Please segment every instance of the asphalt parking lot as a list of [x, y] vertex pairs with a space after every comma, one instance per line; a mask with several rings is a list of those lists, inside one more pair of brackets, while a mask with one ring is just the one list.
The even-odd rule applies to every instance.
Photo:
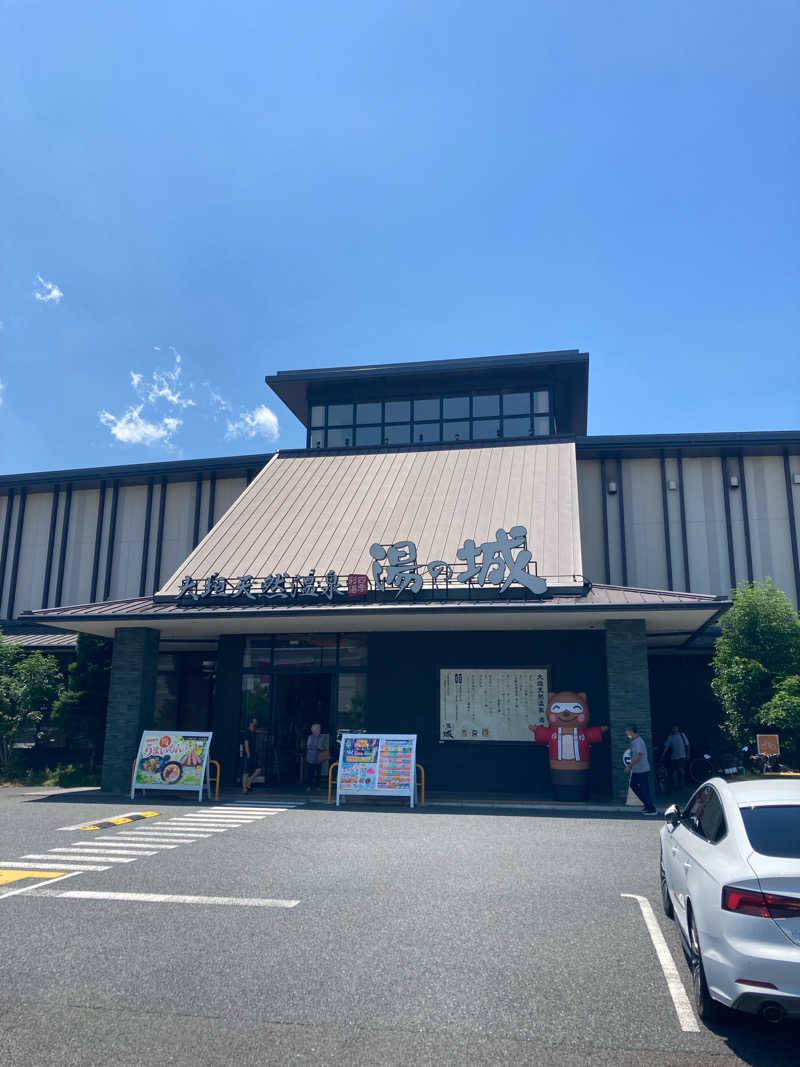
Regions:
[[669, 989], [638, 898], [649, 901], [687, 995], [691, 987], [676, 931], [659, 910], [657, 820], [497, 813], [286, 805], [261, 797], [250, 804], [232, 796], [212, 804], [111, 800], [92, 793], [55, 794], [15, 788], [0, 790], [0, 1040], [4, 1065], [140, 1064], [151, 1059], [179, 1064], [512, 1064], [597, 1065], [796, 1064], [800, 1027], [728, 1014], [710, 1030]]

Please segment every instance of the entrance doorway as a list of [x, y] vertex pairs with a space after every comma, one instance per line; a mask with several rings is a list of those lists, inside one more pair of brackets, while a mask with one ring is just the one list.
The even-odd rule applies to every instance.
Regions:
[[267, 783], [281, 785], [300, 785], [305, 779], [305, 748], [311, 725], [317, 722], [321, 724], [323, 734], [330, 734], [332, 699], [332, 673], [279, 674], [273, 676], [275, 688], [272, 725], [268, 742]]

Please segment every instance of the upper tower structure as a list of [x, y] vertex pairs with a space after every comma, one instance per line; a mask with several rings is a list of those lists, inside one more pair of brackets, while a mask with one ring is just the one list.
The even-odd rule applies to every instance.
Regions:
[[307, 428], [307, 447], [318, 450], [411, 445], [541, 439], [556, 436], [574, 437], [587, 434], [588, 354], [573, 349], [551, 352], [280, 372], [264, 380]]

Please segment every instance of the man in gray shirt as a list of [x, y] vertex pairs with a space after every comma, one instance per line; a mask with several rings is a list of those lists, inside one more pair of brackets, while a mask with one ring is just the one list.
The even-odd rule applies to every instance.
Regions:
[[673, 788], [680, 788], [685, 784], [688, 759], [690, 758], [690, 746], [686, 734], [681, 731], [679, 726], [674, 725], [663, 747], [662, 758], [668, 761], [668, 767]]
[[627, 768], [630, 778], [630, 787], [644, 806], [641, 815], [652, 815], [657, 814], [652, 797], [649, 778], [650, 768], [645, 740], [639, 735], [637, 725], [628, 722], [625, 727], [625, 731], [630, 743], [631, 761]]

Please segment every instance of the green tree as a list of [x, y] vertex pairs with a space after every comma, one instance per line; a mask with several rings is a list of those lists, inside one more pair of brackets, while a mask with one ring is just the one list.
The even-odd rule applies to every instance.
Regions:
[[782, 750], [789, 757], [796, 758], [800, 749], [800, 675], [795, 674], [787, 677], [776, 687], [774, 695], [761, 708], [762, 725], [779, 734], [782, 739]]
[[751, 742], [753, 735], [768, 728], [780, 729], [787, 748], [793, 749], [800, 724], [800, 681], [793, 681], [800, 673], [800, 618], [785, 593], [768, 578], [762, 583], [741, 583], [734, 592], [732, 607], [723, 618], [713, 660], [714, 678], [711, 686], [723, 709], [722, 729], [729, 740], [739, 745]]
[[40, 724], [49, 713], [52, 705], [63, 687], [63, 679], [57, 660], [38, 652], [25, 656], [18, 652], [9, 654], [7, 641], [0, 639], [0, 766], [4, 771], [8, 771], [14, 742], [26, 737], [37, 738]]
[[68, 688], [64, 689], [53, 707], [50, 724], [64, 731], [68, 745], [87, 743], [91, 751], [91, 766], [93, 770], [101, 759], [104, 742], [113, 645], [113, 641], [87, 634], [79, 634], [76, 647], [76, 657], [68, 670]]

